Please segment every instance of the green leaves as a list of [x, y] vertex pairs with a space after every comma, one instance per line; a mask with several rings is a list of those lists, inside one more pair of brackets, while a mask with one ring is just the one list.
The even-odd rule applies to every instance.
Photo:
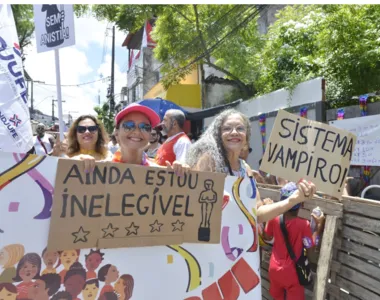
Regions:
[[33, 9], [33, 5], [11, 5], [14, 17], [20, 46], [23, 60], [25, 59], [24, 54], [24, 48], [29, 45], [34, 32], [34, 27], [33, 16], [34, 18]]
[[110, 111], [110, 107], [107, 101], [101, 106], [95, 106], [94, 109], [98, 116], [98, 118], [104, 125], [106, 130], [110, 135], [113, 131], [114, 127], [114, 114]]
[[[252, 95], [253, 87], [252, 82], [257, 75], [250, 54], [256, 53], [261, 45], [261, 39], [257, 30], [257, 18], [253, 14], [258, 11], [256, 5], [92, 5], [91, 8], [94, 15], [99, 19], [106, 19], [117, 24], [119, 29], [134, 32], [144, 25], [145, 21], [153, 17], [157, 17], [155, 26], [152, 36], [157, 43], [154, 53], [156, 58], [162, 63], [160, 71], [164, 76], [162, 81], [165, 88], [177, 83], [191, 71], [195, 63], [204, 63], [217, 68], [227, 78], [235, 80], [246, 98]], [[241, 24], [248, 17], [249, 23]]]
[[377, 5], [295, 5], [286, 8], [278, 14], [278, 19], [268, 32], [265, 45], [259, 55], [255, 56], [256, 64], [263, 66], [257, 81], [257, 87], [260, 93], [266, 93], [281, 88], [290, 88], [300, 82], [319, 76], [325, 77], [327, 84], [327, 99], [346, 98], [357, 95], [378, 90], [380, 86], [379, 76], [380, 66], [378, 62], [380, 58], [379, 37], [380, 21], [378, 17], [380, 9]]

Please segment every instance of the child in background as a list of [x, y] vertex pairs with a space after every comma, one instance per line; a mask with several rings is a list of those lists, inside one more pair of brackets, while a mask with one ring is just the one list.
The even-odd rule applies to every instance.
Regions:
[[[269, 269], [270, 289], [270, 293], [274, 300], [305, 300], [304, 287], [300, 285], [296, 271], [295, 263], [289, 255], [280, 225], [280, 216], [267, 222], [263, 237], [266, 240], [272, 240], [274, 237], [274, 241]], [[315, 242], [323, 231], [324, 220], [324, 216], [319, 217], [312, 215], [317, 225], [317, 230], [313, 237], [309, 221], [298, 217], [298, 214], [301, 204], [297, 204], [284, 214], [285, 225], [288, 232], [288, 238], [297, 259], [301, 256], [303, 249], [306, 248], [309, 256], [314, 247]], [[280, 191], [281, 201], [288, 198], [298, 189], [295, 183], [289, 182]]]

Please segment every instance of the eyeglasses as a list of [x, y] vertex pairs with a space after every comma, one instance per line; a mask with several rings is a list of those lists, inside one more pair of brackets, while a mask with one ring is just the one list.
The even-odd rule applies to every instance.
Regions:
[[157, 133], [151, 133], [152, 138], [153, 137], [157, 136]]
[[222, 126], [222, 132], [225, 133], [231, 133], [235, 128], [236, 132], [241, 133], [246, 133], [246, 129], [245, 126], [239, 126], [235, 127], [231, 126]]
[[82, 134], [86, 132], [87, 130], [91, 133], [93, 133], [98, 130], [98, 126], [96, 125], [92, 125], [94, 126], [77, 126], [77, 132]]
[[134, 130], [138, 127], [141, 132], [148, 133], [148, 132], [150, 133], [152, 129], [150, 124], [145, 123], [141, 123], [137, 124], [133, 121], [127, 121], [123, 123], [122, 122], [122, 126], [126, 132], [129, 132]]

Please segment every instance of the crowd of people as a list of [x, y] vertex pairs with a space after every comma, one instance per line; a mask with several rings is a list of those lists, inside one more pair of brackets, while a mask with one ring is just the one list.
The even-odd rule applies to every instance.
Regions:
[[[261, 199], [257, 190], [257, 218], [261, 226], [261, 237], [267, 241], [273, 241], [273, 250], [270, 263], [269, 274], [271, 283], [270, 292], [274, 299], [303, 299], [303, 287], [298, 281], [293, 260], [284, 244], [284, 237], [281, 230], [281, 218], [283, 218], [288, 234], [288, 238], [297, 257], [303, 249], [313, 249], [323, 229], [324, 217], [312, 215], [318, 229], [313, 232], [308, 221], [296, 217], [304, 201], [312, 198], [316, 191], [315, 185], [311, 182], [302, 180], [296, 184], [266, 173], [252, 169], [246, 162], [249, 155], [252, 151], [250, 147], [251, 127], [249, 120], [244, 114], [233, 109], [229, 109], [219, 114], [195, 142], [183, 131], [186, 118], [182, 111], [173, 109], [167, 111], [162, 121], [156, 112], [149, 108], [138, 104], [130, 104], [115, 116], [115, 129], [109, 138], [102, 124], [97, 118], [90, 115], [80, 116], [71, 126], [63, 141], [54, 141], [44, 133], [44, 127], [38, 126], [34, 145], [37, 154], [47, 155], [84, 161], [84, 172], [93, 172], [96, 162], [108, 161], [146, 166], [166, 167], [180, 176], [191, 170], [217, 172], [240, 177], [250, 176], [260, 183], [272, 184], [282, 186], [281, 201], [275, 202], [270, 199]], [[91, 285], [97, 286], [95, 282], [88, 282], [84, 280], [81, 285], [83, 291]], [[63, 278], [64, 284], [69, 270]], [[46, 274], [40, 274], [43, 281]], [[96, 281], [101, 279], [99, 273]], [[18, 285], [17, 290], [24, 289]], [[113, 288], [107, 292], [114, 292]]]

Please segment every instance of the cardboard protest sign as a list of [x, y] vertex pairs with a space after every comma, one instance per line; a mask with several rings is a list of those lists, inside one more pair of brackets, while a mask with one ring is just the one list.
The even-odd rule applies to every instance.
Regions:
[[263, 157], [260, 169], [265, 172], [296, 182], [302, 179], [307, 179], [311, 181], [316, 185], [318, 190], [335, 197], [339, 198], [342, 194], [356, 142], [356, 136], [350, 132], [317, 122], [305, 119], [282, 110], [280, 110], [277, 115], [273, 129]]
[[98, 163], [93, 173], [89, 174], [84, 173], [82, 164], [72, 160], [61, 159], [58, 163], [58, 173], [56, 178], [54, 198], [48, 245], [51, 250], [59, 250], [94, 247], [107, 248], [113, 248], [137, 246], [147, 246], [173, 244], [181, 244], [185, 242], [197, 243], [202, 242], [219, 243], [220, 239], [221, 209], [222, 204], [224, 180], [225, 176], [219, 173], [210, 173], [192, 172], [180, 177], [165, 168], [150, 168], [132, 165], [109, 163]]
[[[230, 176], [226, 178], [224, 186], [220, 240], [219, 244], [185, 243], [181, 245], [172, 245], [149, 247], [130, 247], [119, 249], [74, 248], [62, 251], [52, 251], [47, 248], [51, 209], [55, 202], [62, 204], [62, 197], [52, 199], [57, 171], [58, 159], [51, 157], [28, 155], [19, 155], [0, 152], [0, 254], [0, 283], [7, 283], [6, 296], [12, 299], [79, 299], [87, 300], [113, 299], [116, 292], [119, 299], [178, 299], [191, 300], [239, 299], [243, 300], [261, 299], [260, 263], [257, 233], [256, 202], [256, 189], [255, 182], [249, 178], [242, 179]], [[81, 189], [90, 190], [94, 185], [83, 185]], [[130, 225], [126, 222], [119, 230]], [[36, 288], [37, 284], [46, 288]], [[138, 178], [133, 169], [134, 178]], [[144, 183], [143, 189], [149, 189]], [[67, 193], [73, 193], [69, 188]], [[199, 225], [195, 230], [197, 235]], [[98, 213], [95, 207], [94, 214]]]

